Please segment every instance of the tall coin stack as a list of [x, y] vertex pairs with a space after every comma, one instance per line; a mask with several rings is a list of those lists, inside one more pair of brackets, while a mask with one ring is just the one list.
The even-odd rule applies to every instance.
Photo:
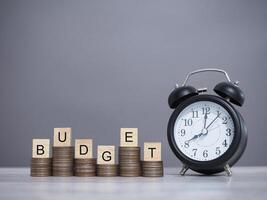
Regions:
[[76, 139], [75, 142], [75, 150], [74, 169], [74, 175], [83, 177], [96, 176], [96, 160], [97, 159], [93, 158], [93, 149], [92, 140], [90, 139]]
[[71, 139], [72, 129], [70, 128], [54, 128], [54, 144], [52, 150], [53, 155], [52, 164], [52, 170], [53, 176], [73, 176], [73, 168], [74, 152], [74, 148], [71, 144]]
[[73, 176], [73, 163], [74, 153], [74, 149], [71, 145], [70, 147], [53, 147], [53, 160], [52, 162], [53, 176]]
[[32, 144], [32, 150], [31, 169], [31, 176], [36, 177], [52, 176], [51, 175], [51, 159], [49, 156], [49, 150], [50, 140], [48, 139], [33, 139]]
[[119, 147], [119, 162], [120, 176], [131, 177], [141, 176], [141, 171], [140, 152], [140, 147]]
[[142, 163], [142, 176], [147, 177], [162, 177], [164, 172], [163, 171], [163, 162], [161, 159], [161, 143], [144, 143], [144, 160]]
[[97, 176], [108, 177], [117, 176], [118, 174], [118, 167], [115, 163], [115, 146], [108, 146], [100, 145], [98, 146], [97, 159]]
[[120, 131], [120, 137], [119, 158], [119, 166], [120, 176], [131, 177], [141, 176], [141, 172], [140, 151], [140, 147], [138, 147], [138, 129], [136, 128], [121, 128]]

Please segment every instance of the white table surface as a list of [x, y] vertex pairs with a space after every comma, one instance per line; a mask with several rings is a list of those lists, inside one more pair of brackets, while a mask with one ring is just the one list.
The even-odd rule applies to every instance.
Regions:
[[159, 199], [163, 200], [178, 199], [184, 200], [189, 199], [196, 200], [200, 199], [227, 200], [232, 199], [241, 200], [248, 199], [252, 200], [259, 199], [267, 200], [267, 167], [236, 167], [232, 169], [234, 175], [229, 177], [224, 174], [213, 176], [206, 176], [198, 175], [192, 172], [184, 177], [177, 175], [179, 168], [165, 168], [165, 176], [161, 178], [151, 178], [139, 177], [135, 178], [115, 177], [108, 178], [104, 177], [43, 177], [45, 178], [30, 177], [29, 172], [29, 168], [0, 168], [0, 200], [12, 199], [21, 200], [41, 199], [58, 200], [62, 199], [67, 200], [93, 200], [101, 199], [116, 200], [147, 199], [154, 200]]

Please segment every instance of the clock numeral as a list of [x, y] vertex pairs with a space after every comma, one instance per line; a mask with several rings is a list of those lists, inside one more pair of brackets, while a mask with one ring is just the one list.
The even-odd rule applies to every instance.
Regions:
[[193, 156], [196, 156], [197, 150], [198, 149], [192, 149], [193, 153]]
[[227, 124], [228, 120], [229, 119], [225, 116], [226, 117], [222, 117], [222, 121], [223, 120], [222, 124]]
[[181, 129], [180, 134], [181, 132], [181, 136], [185, 136], [186, 132], [185, 129]]
[[218, 155], [222, 154], [221, 153], [220, 147], [216, 147], [216, 149], [215, 153]]
[[232, 132], [231, 134], [231, 130], [232, 129], [228, 128], [226, 130], [226, 136], [231, 136]]
[[207, 113], [208, 114], [210, 114], [210, 107], [203, 107], [202, 109], [202, 113], [203, 115]]
[[191, 119], [183, 119], [184, 121], [184, 126], [192, 126], [193, 122], [193, 120]]
[[204, 150], [203, 152], [203, 156], [204, 158], [208, 157], [208, 150]]
[[198, 111], [192, 111], [192, 118], [199, 118], [198, 113]]
[[224, 147], [227, 147], [228, 145], [226, 140], [226, 138], [222, 144]]
[[185, 148], [189, 148], [189, 143], [187, 142], [185, 142], [184, 146]]

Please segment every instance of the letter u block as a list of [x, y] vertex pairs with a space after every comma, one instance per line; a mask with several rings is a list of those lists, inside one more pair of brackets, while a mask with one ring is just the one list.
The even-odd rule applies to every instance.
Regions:
[[71, 142], [72, 130], [71, 128], [54, 128], [54, 142], [53, 146], [58, 147], [71, 146]]

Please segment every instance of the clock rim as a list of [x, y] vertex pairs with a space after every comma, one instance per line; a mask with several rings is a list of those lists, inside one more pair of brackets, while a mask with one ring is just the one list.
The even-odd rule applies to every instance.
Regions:
[[[216, 173], [224, 170], [224, 167], [227, 163], [231, 166], [235, 163], [228, 163], [235, 154], [238, 150], [241, 137], [241, 124], [238, 113], [232, 105], [224, 99], [220, 97], [213, 95], [205, 94], [201, 94], [203, 95], [194, 96], [190, 98], [179, 104], [173, 112], [169, 120], [168, 125], [167, 133], [168, 139], [169, 144], [173, 152], [176, 156], [181, 161], [190, 168], [196, 171], [210, 173]], [[193, 103], [197, 102], [200, 101], [208, 101], [219, 104], [221, 106], [228, 112], [232, 119], [234, 124], [235, 132], [232, 142], [230, 146], [224, 154], [215, 159], [207, 161], [200, 161], [194, 160], [187, 156], [180, 150], [176, 144], [174, 136], [174, 128], [175, 122], [180, 113], [188, 106]]]

